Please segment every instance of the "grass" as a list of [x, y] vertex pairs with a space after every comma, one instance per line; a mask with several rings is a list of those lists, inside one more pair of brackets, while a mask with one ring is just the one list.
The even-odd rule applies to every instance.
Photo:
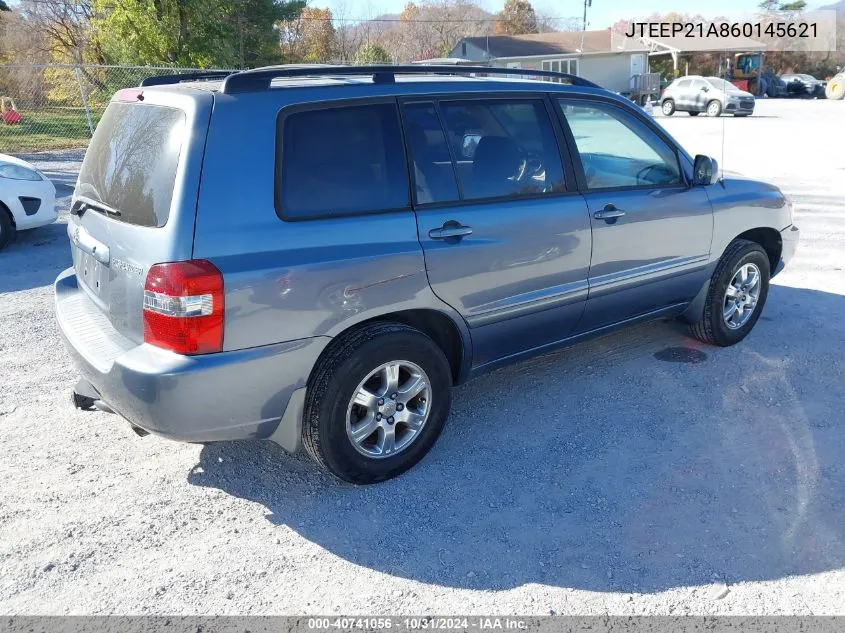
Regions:
[[[24, 109], [20, 111], [23, 120], [18, 124], [7, 125], [0, 122], [0, 152], [9, 154], [38, 151], [84, 147], [91, 138], [84, 109], [80, 108], [65, 108], [51, 107], [32, 110]], [[94, 126], [98, 122], [101, 112], [91, 112]]]

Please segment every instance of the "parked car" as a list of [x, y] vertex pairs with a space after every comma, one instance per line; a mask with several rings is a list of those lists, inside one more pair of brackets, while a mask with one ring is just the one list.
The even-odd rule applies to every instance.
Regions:
[[786, 85], [787, 94], [790, 96], [804, 96], [820, 98], [825, 96], [825, 90], [826, 82], [815, 78], [807, 74], [786, 74], [779, 77]]
[[661, 110], [665, 116], [671, 116], [677, 111], [686, 111], [693, 117], [704, 111], [709, 117], [717, 117], [723, 114], [732, 114], [739, 117], [752, 115], [755, 105], [755, 97], [750, 93], [741, 90], [726, 80], [715, 77], [687, 76], [675, 80], [665, 89], [661, 97]]
[[[292, 452], [303, 447], [317, 463], [343, 479], [359, 483], [377, 482], [404, 472], [430, 451], [449, 414], [453, 386], [497, 367], [645, 320], [682, 316], [700, 341], [723, 346], [739, 343], [756, 324], [766, 300], [770, 280], [794, 254], [799, 233], [792, 220], [792, 206], [775, 186], [733, 176], [718, 181], [718, 166], [707, 156], [692, 157], [639, 107], [578, 77], [559, 76], [573, 84], [495, 78], [496, 68], [380, 67], [271, 68], [238, 72], [220, 80], [144, 86], [119, 92], [108, 106], [87, 149], [67, 223], [74, 263], [54, 283], [58, 324], [82, 378], [73, 391], [77, 407], [118, 412], [136, 429], [192, 443], [267, 437]], [[511, 74], [531, 75], [535, 72], [501, 69]]]
[[55, 201], [56, 189], [50, 180], [30, 163], [12, 156], [0, 154], [0, 250], [14, 238], [16, 232], [39, 227], [52, 223], [58, 218]]

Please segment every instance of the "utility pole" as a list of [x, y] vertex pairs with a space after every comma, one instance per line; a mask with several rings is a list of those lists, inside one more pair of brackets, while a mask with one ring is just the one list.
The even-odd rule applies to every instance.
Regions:
[[580, 52], [583, 57], [584, 51], [584, 43], [585, 35], [587, 24], [587, 8], [592, 6], [592, 0], [584, 0], [583, 10], [582, 31]]

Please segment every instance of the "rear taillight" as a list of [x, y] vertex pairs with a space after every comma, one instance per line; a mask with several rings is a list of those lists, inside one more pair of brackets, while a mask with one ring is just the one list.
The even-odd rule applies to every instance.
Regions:
[[160, 347], [182, 354], [203, 354], [222, 350], [224, 326], [224, 304], [223, 277], [219, 270], [206, 259], [152, 265], [147, 275], [144, 293], [143, 317], [145, 342]]

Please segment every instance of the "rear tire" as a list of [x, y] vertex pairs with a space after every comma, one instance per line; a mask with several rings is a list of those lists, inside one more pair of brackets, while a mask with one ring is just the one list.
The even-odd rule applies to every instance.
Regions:
[[[730, 244], [719, 261], [711, 278], [703, 312], [698, 322], [691, 325], [690, 330], [694, 337], [705, 343], [721, 346], [729, 346], [737, 343], [750, 333], [759, 318], [767, 298], [770, 276], [770, 265], [768, 255], [759, 244], [747, 240], [737, 239]], [[749, 276], [747, 284], [748, 288], [737, 290], [737, 286], [743, 287], [742, 278], [744, 272], [758, 275], [755, 284]], [[742, 310], [737, 306], [742, 303]]]
[[664, 116], [672, 116], [676, 110], [674, 101], [671, 99], [665, 99], [661, 106], [661, 109]]
[[716, 100], [711, 100], [707, 105], [706, 113], [708, 117], [719, 117], [722, 112], [722, 105], [720, 101]]
[[16, 233], [14, 224], [12, 221], [11, 214], [2, 202], [0, 202], [0, 251], [13, 240]]
[[[400, 323], [384, 322], [362, 328], [336, 340], [319, 363], [309, 381], [304, 414], [302, 436], [304, 448], [318, 464], [340, 478], [356, 484], [369, 484], [386, 480], [405, 472], [422, 459], [440, 435], [450, 410], [452, 378], [450, 366], [443, 352], [434, 341], [420, 331]], [[414, 396], [409, 396], [420, 383], [426, 386]], [[396, 378], [390, 383], [390, 368], [395, 367]]]

